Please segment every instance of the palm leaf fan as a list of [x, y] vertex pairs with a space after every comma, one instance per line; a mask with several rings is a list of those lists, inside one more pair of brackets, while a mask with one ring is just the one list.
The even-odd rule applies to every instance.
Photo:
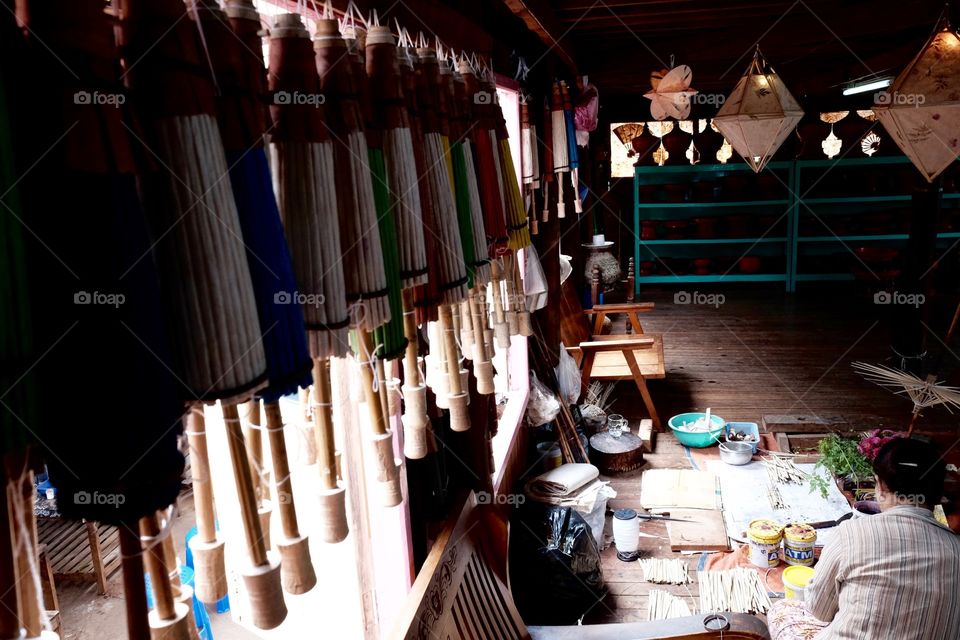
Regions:
[[[312, 43], [301, 17], [295, 14], [280, 14], [270, 32], [269, 55], [269, 89], [274, 98], [270, 108], [273, 124], [269, 137], [275, 158], [277, 188], [280, 209], [290, 247], [294, 271], [299, 290], [313, 297], [302, 299], [310, 352], [313, 362], [313, 398], [312, 415], [317, 443], [317, 456], [320, 479], [321, 537], [325, 542], [341, 542], [348, 533], [345, 505], [345, 489], [338, 480], [329, 359], [345, 355], [348, 347], [347, 329], [349, 322], [344, 282], [333, 145], [324, 122], [325, 111], [316, 101], [305, 99], [321, 95], [320, 79], [317, 72]], [[305, 96], [304, 100], [293, 100], [294, 95]]]
[[903, 395], [909, 398], [913, 404], [912, 415], [907, 434], [911, 434], [923, 409], [943, 404], [952, 414], [952, 408], [960, 408], [960, 388], [948, 386], [938, 380], [936, 374], [930, 374], [922, 378], [906, 372], [886, 366], [860, 362], [851, 364], [855, 370], [868, 381], [888, 389], [899, 395]]
[[439, 309], [439, 340], [430, 341], [432, 361], [445, 363], [445, 384], [436, 390], [438, 406], [447, 406], [450, 411], [451, 428], [456, 431], [469, 430], [470, 422], [467, 406], [468, 394], [463, 388], [459, 352], [455, 337], [454, 312], [466, 298], [467, 273], [464, 260], [450, 159], [449, 126], [445, 92], [442, 87], [438, 61], [434, 48], [418, 47], [418, 72], [422, 82], [419, 86], [418, 101], [421, 111], [428, 170], [425, 178], [428, 182], [436, 226], [438, 257], [441, 263], [440, 288], [443, 303]]
[[[308, 350], [303, 309], [291, 298], [297, 287], [264, 149], [266, 78], [259, 32], [259, 16], [250, 0], [228, 4], [229, 17], [214, 0], [205, 0], [200, 14], [206, 37], [207, 55], [212, 59], [220, 91], [218, 115], [254, 288], [268, 369], [269, 385], [257, 393], [263, 400], [274, 475], [277, 482], [283, 539], [276, 543], [281, 555], [281, 578], [285, 591], [296, 594], [308, 592], [317, 582], [310, 558], [308, 540], [300, 534], [290, 479], [279, 399], [311, 384], [312, 359]], [[247, 442], [255, 459], [261, 459], [259, 415], [259, 400], [251, 404], [254, 415]], [[262, 476], [260, 463], [251, 469], [255, 477]], [[262, 526], [269, 531], [268, 510]]]
[[374, 344], [370, 332], [390, 320], [389, 291], [377, 215], [377, 208], [360, 99], [360, 78], [354, 72], [354, 63], [349, 60], [350, 54], [336, 19], [324, 18], [317, 22], [315, 45], [317, 65], [325, 98], [336, 103], [338, 108], [327, 113], [327, 121], [334, 147], [336, 185], [348, 302], [356, 309], [352, 322], [356, 329], [354, 350], [358, 358], [372, 431], [369, 435], [377, 452], [376, 479], [382, 502], [388, 507], [402, 502], [397, 469], [393, 455], [392, 436], [385, 413], [385, 389], [376, 382]]
[[[231, 187], [224, 149], [216, 118], [215, 88], [204, 65], [200, 41], [204, 34], [186, 15], [187, 8], [175, 0], [152, 2], [128, 0], [122, 14], [137, 112], [147, 128], [146, 146], [160, 167], [141, 180], [150, 224], [157, 241], [155, 251], [164, 279], [160, 282], [169, 312], [179, 373], [191, 392], [190, 400], [220, 401], [240, 505], [249, 563], [242, 572], [251, 596], [251, 620], [257, 628], [271, 628], [280, 624], [287, 614], [282, 596], [279, 557], [268, 555], [260, 522], [237, 404], [250, 398], [252, 393], [266, 385], [266, 360], [253, 285], [237, 209]], [[196, 5], [190, 4], [191, 13], [197, 18]]]
[[628, 149], [632, 149], [632, 141], [643, 134], [644, 128], [644, 123], [626, 123], [614, 128], [613, 131], [621, 143]]
[[404, 98], [403, 84], [394, 36], [387, 27], [375, 25], [369, 28], [366, 40], [366, 70], [374, 106], [375, 121], [370, 125], [382, 132], [385, 148], [385, 169], [390, 193], [396, 198], [394, 206], [399, 230], [398, 243], [401, 249], [400, 273], [403, 277], [402, 311], [403, 329], [407, 342], [404, 357], [404, 413], [402, 417], [405, 456], [414, 459], [424, 458], [429, 448], [427, 428], [430, 423], [426, 413], [426, 388], [418, 367], [419, 340], [414, 309], [414, 288], [426, 283], [428, 274], [423, 218], [411, 121]]

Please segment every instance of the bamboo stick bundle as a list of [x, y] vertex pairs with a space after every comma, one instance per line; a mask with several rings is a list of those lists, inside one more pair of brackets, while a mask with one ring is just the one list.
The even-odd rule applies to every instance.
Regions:
[[[325, 542], [341, 542], [348, 534], [345, 504], [345, 489], [338, 480], [328, 359], [345, 355], [348, 346], [347, 333], [349, 322], [344, 282], [333, 147], [323, 120], [325, 114], [321, 104], [321, 88], [309, 35], [300, 17], [295, 14], [279, 15], [271, 32], [269, 88], [275, 97], [270, 110], [274, 125], [270, 137], [276, 153], [280, 207], [291, 249], [294, 270], [298, 285], [311, 296], [302, 299], [312, 364], [312, 415], [320, 479], [319, 498], [323, 525], [321, 537]], [[294, 100], [295, 94], [304, 96], [303, 100]]]
[[[541, 165], [541, 183], [543, 186], [543, 195], [542, 193], [543, 207], [541, 217], [541, 222], [547, 222], [549, 219], [549, 184], [555, 181], [553, 170], [554, 165], [553, 152], [553, 133], [552, 112], [551, 108], [552, 98], [544, 101], [543, 126], [542, 147], [543, 145], [543, 161]], [[558, 183], [558, 189], [562, 189], [562, 183]]]
[[728, 611], [736, 613], [754, 613], [765, 614], [772, 605], [765, 587], [759, 575], [755, 570], [747, 568], [738, 568], [724, 571], [698, 571], [698, 580], [700, 591], [700, 605], [701, 613], [720, 611]]
[[582, 203], [579, 191], [579, 155], [576, 140], [573, 107], [568, 86], [565, 81], [560, 80], [560, 87], [563, 106], [566, 139], [567, 143], [570, 175], [574, 198], [575, 212], [579, 214], [582, 213]]
[[675, 584], [677, 585], [690, 583], [687, 563], [683, 560], [678, 558], [671, 559], [657, 558], [648, 558], [640, 561], [640, 565], [644, 575], [644, 580], [648, 582], [660, 584]]
[[[334, 142], [338, 196], [348, 302], [352, 302], [351, 283], [376, 283], [381, 288], [371, 294], [353, 296], [354, 308], [350, 322], [356, 330], [353, 349], [360, 366], [372, 430], [368, 441], [374, 452], [375, 472], [381, 501], [386, 506], [395, 506], [402, 501], [396, 461], [393, 454], [393, 433], [388, 427], [383, 370], [376, 357], [377, 350], [370, 332], [391, 320], [387, 275], [384, 269], [383, 245], [377, 218], [377, 209], [360, 93], [363, 78], [359, 77], [358, 60], [350, 61], [351, 54], [335, 19], [324, 17], [318, 21], [315, 41], [316, 61], [325, 98], [336, 102], [338, 108], [329, 113], [328, 122]], [[374, 261], [373, 269], [364, 261]]]
[[389, 292], [377, 216], [376, 204], [369, 162], [369, 150], [360, 103], [360, 78], [355, 77], [349, 59], [350, 55], [335, 18], [317, 20], [314, 44], [318, 71], [320, 75], [323, 100], [336, 104], [337, 108], [328, 111], [326, 117], [334, 148], [337, 199], [340, 223], [340, 236], [348, 304], [353, 307], [351, 325], [366, 331], [372, 331], [390, 320]]
[[417, 175], [417, 163], [410, 115], [404, 93], [404, 79], [401, 73], [394, 36], [386, 26], [374, 25], [369, 28], [366, 40], [366, 69], [378, 122], [370, 123], [382, 131], [385, 148], [385, 165], [389, 189], [396, 199], [396, 214], [399, 231], [398, 243], [402, 250], [400, 269], [404, 287], [401, 302], [404, 335], [406, 339], [404, 358], [404, 413], [401, 419], [404, 429], [404, 451], [406, 456], [413, 459], [424, 458], [428, 449], [426, 402], [426, 388], [420, 377], [417, 362], [419, 355], [419, 339], [414, 308], [414, 288], [426, 283], [429, 271], [424, 238], [424, 218]]
[[648, 620], [663, 620], [684, 617], [692, 615], [690, 608], [684, 600], [675, 596], [669, 592], [661, 589], [652, 589], [648, 595]]
[[562, 174], [570, 172], [570, 160], [563, 100], [561, 87], [559, 81], [553, 84], [550, 112], [552, 144], [552, 168], [556, 176], [558, 197], [557, 204], [558, 218], [565, 218], [565, 208], [563, 182]]

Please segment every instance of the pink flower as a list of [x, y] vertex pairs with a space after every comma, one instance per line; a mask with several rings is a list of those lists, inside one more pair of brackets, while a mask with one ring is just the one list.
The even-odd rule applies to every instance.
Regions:
[[883, 446], [888, 442], [896, 438], [905, 437], [906, 433], [889, 430], [876, 429], [864, 434], [858, 445], [858, 451], [868, 460], [872, 462]]

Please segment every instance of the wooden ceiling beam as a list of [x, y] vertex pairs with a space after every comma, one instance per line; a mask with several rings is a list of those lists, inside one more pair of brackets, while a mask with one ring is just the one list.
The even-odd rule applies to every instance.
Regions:
[[573, 75], [577, 76], [577, 66], [573, 48], [573, 40], [569, 33], [573, 27], [568, 27], [560, 22], [547, 0], [503, 0], [504, 4], [516, 15], [523, 20], [529, 30], [538, 36], [547, 47], [549, 53], [553, 53], [560, 59]]

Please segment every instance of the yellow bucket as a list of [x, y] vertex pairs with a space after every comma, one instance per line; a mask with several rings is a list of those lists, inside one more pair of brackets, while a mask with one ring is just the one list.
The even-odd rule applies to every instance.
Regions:
[[779, 556], [783, 527], [778, 523], [769, 519], [758, 519], [750, 522], [746, 533], [750, 543], [750, 559], [753, 564], [761, 568], [776, 567], [779, 563]]
[[790, 566], [783, 570], [782, 580], [784, 585], [785, 598], [789, 600], [804, 600], [804, 591], [814, 574], [814, 569], [804, 566]]

